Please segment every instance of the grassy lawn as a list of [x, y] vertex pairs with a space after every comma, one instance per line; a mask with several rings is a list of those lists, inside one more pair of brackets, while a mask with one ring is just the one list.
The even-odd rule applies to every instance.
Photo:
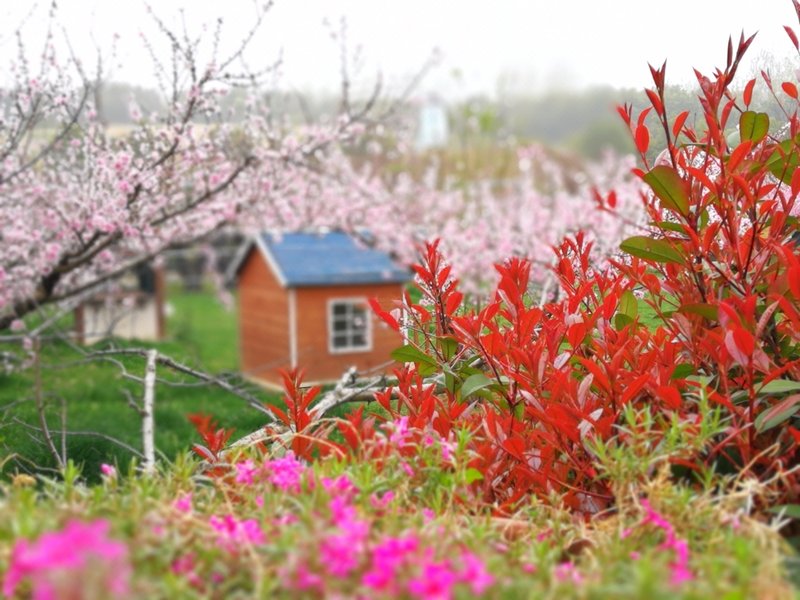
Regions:
[[[141, 385], [124, 377], [119, 365], [109, 361], [82, 362], [80, 355], [63, 342], [50, 342], [42, 347], [42, 393], [49, 427], [53, 430], [56, 443], [60, 448], [62, 407], [66, 407], [66, 430], [70, 432], [99, 432], [141, 449], [141, 420], [128, 404], [126, 393], [138, 401], [142, 395]], [[204, 371], [217, 374], [228, 374], [260, 398], [269, 399], [269, 393], [240, 381], [235, 374], [238, 368], [238, 349], [235, 313], [222, 307], [212, 293], [187, 293], [175, 291], [168, 296], [173, 309], [168, 321], [168, 335], [165, 341], [153, 344], [125, 341], [105, 341], [97, 344], [90, 349], [117, 347], [154, 347], [166, 355]], [[204, 385], [176, 387], [161, 383], [156, 386], [155, 412], [157, 449], [169, 459], [184, 451], [198, 439], [186, 417], [191, 413], [201, 412], [214, 415], [223, 426], [244, 434], [256, 429], [264, 423], [263, 417], [242, 399], [217, 388]], [[6, 471], [27, 470], [38, 467], [53, 467], [54, 461], [39, 439], [38, 432], [29, 428], [39, 426], [34, 400], [35, 370], [28, 369], [18, 374], [0, 374], [0, 456], [17, 455], [5, 465]], [[87, 475], [97, 473], [100, 462], [128, 464], [130, 452], [105, 439], [80, 433], [66, 435], [68, 457], [83, 464]], [[144, 359], [137, 356], [121, 357], [120, 362], [130, 374], [142, 377], [144, 370]], [[161, 368], [158, 372], [159, 378], [190, 382]]]

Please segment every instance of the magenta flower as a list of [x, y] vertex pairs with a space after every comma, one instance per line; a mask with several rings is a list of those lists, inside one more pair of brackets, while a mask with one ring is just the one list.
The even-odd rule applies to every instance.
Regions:
[[411, 561], [419, 546], [417, 538], [411, 534], [406, 536], [396, 538], [390, 537], [386, 538], [372, 549], [372, 556], [371, 567], [362, 578], [362, 584], [374, 590], [393, 595], [397, 595], [397, 576], [400, 569]]
[[408, 590], [414, 597], [426, 600], [449, 600], [453, 594], [453, 588], [459, 581], [458, 575], [447, 561], [437, 562], [425, 558], [429, 561], [424, 564], [420, 575], [409, 582]]
[[[108, 538], [109, 523], [103, 519], [90, 523], [69, 521], [62, 531], [45, 533], [34, 542], [19, 540], [12, 550], [10, 563], [3, 585], [3, 595], [12, 597], [19, 584], [28, 579], [32, 586], [32, 597], [37, 600], [65, 597], [105, 596], [119, 598], [127, 596], [129, 592], [129, 579], [131, 570], [128, 561], [127, 547], [122, 543]], [[101, 589], [91, 590], [84, 589], [88, 581], [100, 583]]]
[[265, 537], [257, 520], [253, 519], [239, 520], [234, 516], [229, 514], [222, 517], [211, 516], [208, 522], [217, 533], [219, 543], [229, 551], [234, 553], [241, 545], [248, 544], [252, 544], [256, 545], [265, 543]]
[[259, 471], [259, 469], [252, 460], [247, 460], [235, 464], [236, 473], [235, 480], [236, 483], [241, 483], [245, 485], [253, 485], [255, 478]]
[[579, 585], [583, 582], [583, 577], [579, 571], [573, 563], [568, 561], [561, 563], [554, 568], [553, 574], [556, 580], [560, 582], [566, 582]]
[[117, 473], [116, 468], [112, 465], [107, 464], [103, 463], [100, 468], [102, 475], [110, 479], [114, 479], [117, 477]]
[[192, 505], [193, 495], [192, 491], [187, 493], [183, 494], [176, 499], [173, 504], [174, 508], [180, 512], [187, 514], [191, 513], [193, 509], [193, 503]]
[[465, 583], [469, 584], [474, 594], [480, 595], [494, 583], [494, 577], [487, 571], [483, 562], [478, 556], [470, 552], [466, 551], [462, 552], [461, 559], [463, 566], [460, 573], [460, 580]]
[[270, 460], [266, 462], [265, 466], [269, 473], [269, 481], [278, 488], [284, 491], [299, 492], [301, 479], [306, 467], [303, 463], [297, 460], [292, 452], [288, 452], [285, 457]]

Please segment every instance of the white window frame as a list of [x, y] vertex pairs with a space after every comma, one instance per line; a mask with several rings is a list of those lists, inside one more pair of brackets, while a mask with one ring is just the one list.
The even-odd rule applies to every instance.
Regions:
[[[327, 299], [328, 350], [330, 354], [345, 354], [370, 352], [373, 348], [372, 316], [367, 299], [364, 297], [337, 297]], [[366, 344], [362, 346], [334, 347], [333, 341], [334, 335], [334, 306], [342, 304], [357, 305], [364, 308], [366, 321], [366, 330], [365, 332]]]

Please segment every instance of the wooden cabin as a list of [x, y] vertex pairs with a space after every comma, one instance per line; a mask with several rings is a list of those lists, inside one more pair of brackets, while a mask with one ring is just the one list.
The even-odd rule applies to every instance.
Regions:
[[305, 381], [324, 382], [337, 380], [352, 366], [362, 372], [384, 365], [391, 360], [390, 352], [402, 344], [401, 336], [375, 317], [368, 304], [370, 298], [376, 298], [385, 306], [400, 298], [404, 285], [410, 278], [409, 271], [396, 265], [387, 254], [360, 244], [347, 234], [340, 232], [321, 233], [263, 234], [246, 244], [231, 267], [231, 275], [238, 278], [240, 352], [242, 372], [249, 378], [271, 385], [281, 385], [280, 369], [299, 366], [305, 370]]

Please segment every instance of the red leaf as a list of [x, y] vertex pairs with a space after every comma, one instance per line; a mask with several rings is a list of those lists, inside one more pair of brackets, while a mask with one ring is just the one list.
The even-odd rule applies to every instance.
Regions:
[[787, 271], [787, 276], [789, 287], [796, 300], [797, 299], [800, 299], [800, 267], [794, 266]]
[[752, 99], [752, 95], [754, 87], [756, 80], [752, 78], [746, 85], [743, 94], [743, 99], [746, 106], [749, 107]]
[[793, 83], [789, 82], [783, 82], [782, 87], [783, 91], [793, 99], [798, 99], [798, 92], [797, 88]]
[[639, 393], [650, 378], [650, 373], [644, 373], [638, 377], [632, 382], [627, 385], [626, 389], [621, 398], [621, 403], [624, 405], [628, 403]]
[[645, 91], [652, 105], [656, 112], [660, 114], [663, 113], [663, 106], [656, 92], [647, 88]]
[[682, 399], [679, 390], [672, 386], [660, 386], [657, 390], [657, 395], [668, 408], [672, 410], [677, 410], [680, 408]]
[[793, 196], [797, 196], [800, 192], [800, 169], [796, 169], [793, 174], [791, 180], [791, 188]]
[[798, 39], [796, 35], [792, 29], [788, 26], [784, 26], [784, 29], [795, 47], [798, 50], [800, 50], [800, 44], [798, 43]]
[[752, 147], [752, 140], [745, 140], [733, 151], [728, 161], [728, 167], [732, 172], [737, 167], [744, 157], [748, 154]]
[[376, 315], [380, 318], [395, 331], [400, 332], [400, 326], [396, 319], [389, 313], [382, 309], [377, 299], [373, 297], [368, 300], [369, 304]]
[[689, 115], [689, 111], [684, 111], [677, 116], [674, 122], [672, 132], [673, 132], [673, 136], [677, 137], [681, 131], [685, 123], [685, 122]]
[[638, 151], [642, 154], [646, 153], [648, 149], [649, 145], [650, 138], [649, 131], [646, 125], [642, 124], [642, 125], [637, 126], [635, 136], [635, 141]]
[[504, 449], [516, 459], [523, 462], [525, 461], [524, 455], [525, 445], [522, 439], [518, 437], [512, 437], [505, 440], [501, 443], [502, 448]]

